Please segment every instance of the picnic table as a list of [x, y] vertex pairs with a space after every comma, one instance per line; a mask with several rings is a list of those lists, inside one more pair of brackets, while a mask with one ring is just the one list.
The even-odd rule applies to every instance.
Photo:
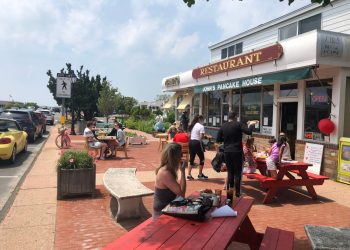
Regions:
[[168, 141], [169, 134], [167, 133], [159, 133], [154, 136], [157, 138], [159, 138], [158, 152], [160, 150], [163, 150], [164, 146]]
[[224, 249], [228, 247], [232, 240], [248, 244], [251, 249], [259, 249], [264, 235], [256, 232], [249, 218], [248, 214], [253, 204], [253, 199], [243, 198], [242, 197], [234, 200], [232, 208], [237, 211], [237, 217], [229, 217], [209, 218], [203, 222], [197, 222], [180, 218], [177, 218], [163, 214], [157, 220], [149, 219], [145, 221], [130, 231], [107, 246], [104, 250], [121, 249], [191, 249]]
[[262, 203], [268, 203], [272, 201], [275, 196], [276, 192], [281, 188], [288, 188], [298, 186], [306, 186], [308, 192], [313, 199], [317, 199], [317, 195], [313, 185], [322, 185], [328, 177], [320, 175], [315, 174], [307, 171], [308, 167], [313, 165], [308, 163], [296, 161], [285, 161], [281, 163], [277, 164], [278, 172], [276, 179], [266, 176], [266, 158], [256, 158], [257, 168], [258, 168], [261, 174], [255, 173], [246, 173], [247, 178], [256, 179], [260, 182], [262, 187], [268, 189], [265, 197]]
[[115, 152], [116, 140], [117, 139], [116, 136], [112, 136], [100, 135], [96, 137], [98, 140], [107, 144], [106, 155], [104, 155], [108, 158], [113, 157], [115, 156]]

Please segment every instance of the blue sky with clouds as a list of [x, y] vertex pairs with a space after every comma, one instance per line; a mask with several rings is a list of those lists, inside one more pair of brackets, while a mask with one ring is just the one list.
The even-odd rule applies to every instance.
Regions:
[[1, 71], [0, 90], [0, 100], [9, 100], [11, 95], [15, 101], [36, 102], [40, 105], [57, 105], [46, 86], [48, 79], [46, 73], [49, 68], [55, 75], [69, 61], [76, 70], [82, 65], [94, 75], [99, 74], [106, 77], [124, 96], [132, 96], [141, 101], [152, 101], [161, 92], [161, 78], [209, 63], [208, 45], [215, 43], [299, 8], [309, 4], [311, 0], [297, 0], [289, 7], [287, 1], [271, 0], [237, 0], [203, 1], [197, 0], [197, 4], [190, 9], [180, 0], [131, 0], [127, 1], [105, 0], [0, 0], [0, 67]]

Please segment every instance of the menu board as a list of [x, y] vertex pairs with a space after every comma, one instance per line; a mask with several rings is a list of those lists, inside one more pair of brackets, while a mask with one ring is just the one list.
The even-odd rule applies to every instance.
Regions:
[[304, 156], [304, 160], [303, 161], [307, 163], [313, 164], [313, 165], [309, 167], [307, 171], [316, 174], [320, 174], [321, 165], [322, 161], [323, 149], [324, 146], [319, 144], [306, 143], [305, 146]]

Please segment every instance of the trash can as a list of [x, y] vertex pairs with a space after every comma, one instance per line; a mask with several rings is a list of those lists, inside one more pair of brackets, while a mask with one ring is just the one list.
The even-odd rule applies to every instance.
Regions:
[[82, 119], [81, 119], [77, 121], [77, 133], [78, 135], [82, 135], [86, 126], [86, 121]]

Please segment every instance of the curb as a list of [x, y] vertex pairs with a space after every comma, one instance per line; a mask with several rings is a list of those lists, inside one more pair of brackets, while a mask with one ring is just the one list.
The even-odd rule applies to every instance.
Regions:
[[29, 166], [24, 173], [16, 185], [13, 191], [8, 199], [5, 203], [2, 210], [0, 212], [0, 224], [1, 224], [3, 220], [4, 220], [14, 201], [20, 188], [28, 174], [31, 170], [38, 157], [41, 153], [48, 140], [51, 135], [51, 131], [50, 131], [48, 136], [44, 143], [42, 143], [42, 144], [36, 155], [33, 159]]

